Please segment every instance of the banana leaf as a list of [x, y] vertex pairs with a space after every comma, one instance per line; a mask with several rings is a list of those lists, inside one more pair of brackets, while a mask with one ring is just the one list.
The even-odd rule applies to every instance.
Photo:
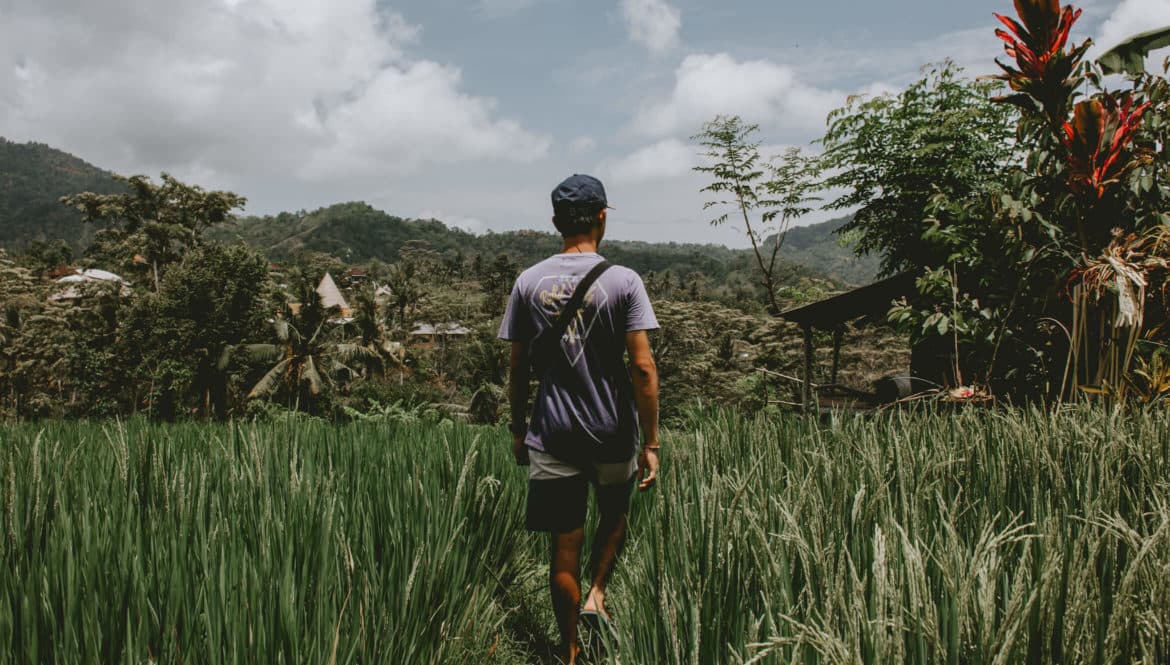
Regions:
[[1145, 72], [1145, 60], [1151, 51], [1170, 46], [1170, 26], [1145, 32], [1132, 36], [1108, 51], [1097, 60], [1106, 74], [1112, 74], [1124, 72], [1132, 74], [1139, 74]]
[[276, 391], [279, 386], [279, 381], [280, 377], [290, 365], [291, 359], [285, 359], [272, 368], [251, 390], [248, 395], [248, 399], [252, 399], [258, 397], [268, 395]]

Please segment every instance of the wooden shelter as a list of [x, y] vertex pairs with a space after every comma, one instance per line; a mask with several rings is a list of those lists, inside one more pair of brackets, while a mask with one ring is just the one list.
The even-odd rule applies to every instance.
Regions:
[[803, 371], [802, 402], [806, 409], [812, 404], [813, 383], [812, 378], [815, 351], [813, 334], [816, 329], [833, 332], [833, 351], [830, 383], [836, 383], [845, 324], [861, 318], [884, 316], [888, 311], [893, 300], [914, 293], [915, 277], [907, 272], [829, 298], [781, 313], [781, 317], [800, 326], [803, 333]]

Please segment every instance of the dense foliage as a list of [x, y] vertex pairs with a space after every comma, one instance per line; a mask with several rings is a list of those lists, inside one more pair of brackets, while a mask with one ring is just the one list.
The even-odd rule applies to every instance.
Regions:
[[[1169, 329], [1166, 322], [1170, 252], [1170, 165], [1167, 142], [1170, 123], [1170, 89], [1164, 72], [1129, 75], [1128, 90], [1109, 90], [1099, 66], [1084, 59], [1091, 43], [1071, 44], [1069, 34], [1082, 12], [1053, 0], [1015, 0], [1017, 19], [997, 14], [1007, 57], [998, 76], [971, 81], [950, 61], [927, 69], [921, 79], [899, 93], [853, 98], [831, 115], [817, 163], [822, 190], [838, 194], [827, 207], [854, 211], [840, 232], [855, 241], [858, 252], [879, 255], [885, 275], [906, 272], [917, 277], [917, 291], [896, 303], [888, 318], [913, 337], [915, 375], [947, 387], [973, 386], [1011, 399], [1046, 399], [1101, 395], [1111, 400], [1155, 401], [1170, 396]], [[713, 173], [715, 190], [730, 192], [743, 211], [783, 218], [785, 206], [801, 200], [809, 186], [798, 177], [769, 190], [765, 174], [783, 167], [785, 159], [760, 160], [747, 136], [755, 126], [720, 116], [697, 139], [708, 157], [712, 143], [722, 145], [719, 163], [699, 169]]]
[[820, 141], [825, 150], [820, 167], [829, 172], [821, 185], [843, 193], [828, 203], [830, 208], [857, 210], [840, 232], [858, 236], [857, 251], [881, 255], [883, 274], [890, 275], [909, 269], [947, 264], [953, 249], [931, 232], [924, 213], [938, 196], [959, 200], [996, 187], [1005, 166], [1014, 155], [1013, 130], [1007, 108], [990, 103], [989, 98], [998, 87], [995, 83], [968, 80], [957, 66], [949, 62], [927, 69], [923, 78], [896, 94], [851, 98], [847, 105], [829, 114], [829, 129]]
[[[245, 217], [236, 223], [216, 228], [211, 235], [224, 242], [243, 241], [278, 262], [296, 260], [313, 253], [329, 255], [345, 264], [394, 263], [404, 247], [419, 243], [453, 260], [492, 260], [503, 253], [521, 265], [530, 265], [560, 250], [560, 239], [549, 222], [542, 231], [513, 231], [475, 235], [447, 226], [436, 220], [408, 220], [381, 212], [364, 203], [342, 203], [310, 212], [286, 213], [263, 217]], [[609, 240], [605, 241], [606, 258], [641, 272], [670, 273], [679, 276], [701, 273], [710, 283], [721, 284], [743, 279], [754, 282], [755, 261], [750, 252], [715, 245]], [[789, 285], [795, 273], [804, 272], [825, 277], [842, 284], [864, 284], [876, 274], [872, 262], [852, 259], [850, 248], [832, 234], [845, 220], [835, 221], [799, 229], [800, 244], [779, 250], [778, 280]], [[613, 223], [620, 226], [620, 217], [615, 217]]]
[[[682, 429], [664, 431], [665, 466], [657, 489], [634, 499], [630, 540], [609, 590], [622, 663], [990, 663], [994, 662], [1155, 663], [1165, 660], [1170, 613], [1170, 493], [1170, 424], [1164, 412], [1112, 415], [1100, 410], [1074, 410], [896, 414], [870, 419], [747, 418], [718, 410], [691, 413]], [[546, 597], [546, 541], [521, 529], [525, 475], [512, 463], [505, 429], [393, 423], [393, 419], [342, 427], [296, 419], [260, 425], [18, 425], [9, 429], [0, 466], [7, 506], [0, 518], [0, 618], [0, 662], [291, 662], [548, 663], [555, 628]]]
[[[286, 408], [340, 421], [388, 414], [496, 422], [503, 412], [507, 347], [494, 338], [512, 282], [522, 268], [561, 249], [553, 234], [525, 232], [471, 236], [434, 221], [402, 221], [361, 204], [344, 204], [305, 214], [235, 220], [243, 199], [229, 192], [206, 191], [163, 174], [160, 183], [143, 176], [117, 179], [123, 189], [114, 193], [84, 192], [62, 197], [88, 227], [98, 228], [79, 265], [116, 271], [124, 281], [97, 279], [62, 284], [58, 265], [72, 254], [43, 244], [15, 257], [0, 253], [4, 282], [0, 287], [0, 418], [108, 417], [143, 414], [156, 419], [261, 416]], [[660, 339], [666, 420], [674, 419], [691, 400], [742, 401], [749, 398], [753, 409], [775, 408], [791, 387], [762, 378], [757, 369], [793, 373], [798, 355], [789, 331], [764, 324], [765, 294], [751, 276], [750, 254], [721, 247], [616, 242], [605, 245], [607, 258], [640, 269], [665, 323]], [[828, 293], [835, 285], [782, 260], [774, 270], [782, 302], [799, 303]], [[846, 376], [864, 389], [878, 375], [906, 366], [904, 346], [896, 345], [879, 364], [858, 364]], [[324, 307], [316, 286], [329, 271], [349, 303], [347, 312]], [[833, 243], [830, 227], [801, 230], [799, 246], [808, 253], [828, 243], [839, 256], [847, 250]], [[461, 325], [469, 334], [429, 341], [412, 334], [418, 324]], [[727, 328], [691, 325], [723, 310]]]
[[81, 192], [113, 193], [121, 189], [112, 174], [97, 168], [73, 156], [41, 144], [12, 142], [0, 137], [0, 246], [12, 250], [28, 250], [36, 243], [53, 243], [63, 239], [73, 254], [79, 254], [93, 238], [92, 229], [83, 225], [78, 215], [59, 204], [60, 197]]

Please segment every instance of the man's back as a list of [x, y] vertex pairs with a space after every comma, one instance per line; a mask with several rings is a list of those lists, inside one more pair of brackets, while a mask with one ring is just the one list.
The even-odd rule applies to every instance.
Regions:
[[[541, 382], [534, 405], [526, 445], [543, 451], [561, 444], [583, 453], [590, 450], [601, 459], [626, 459], [636, 449], [638, 438], [637, 416], [632, 395], [632, 387], [623, 359], [628, 331], [657, 329], [657, 322], [639, 275], [626, 267], [615, 266], [603, 273], [585, 296], [583, 304], [559, 343], [563, 357], [555, 360]], [[579, 282], [603, 258], [595, 253], [566, 253], [552, 256], [523, 272], [516, 281], [500, 331], [500, 338], [528, 343], [554, 323]]]

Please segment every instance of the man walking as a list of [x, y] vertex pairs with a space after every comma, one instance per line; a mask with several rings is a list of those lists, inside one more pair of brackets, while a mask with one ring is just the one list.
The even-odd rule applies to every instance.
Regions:
[[[578, 657], [577, 621], [596, 629], [610, 629], [605, 603], [606, 587], [625, 538], [629, 500], [635, 483], [642, 491], [654, 486], [658, 470], [658, 380], [647, 332], [659, 327], [641, 278], [631, 269], [609, 265], [597, 252], [606, 230], [608, 204], [602, 183], [589, 175], [573, 175], [552, 191], [553, 222], [563, 238], [563, 251], [525, 270], [515, 282], [498, 336], [512, 342], [509, 393], [512, 417], [513, 451], [518, 464], [530, 466], [526, 521], [528, 529], [551, 533], [550, 591], [562, 642], [562, 659], [572, 665]], [[589, 486], [594, 486], [600, 519], [594, 538], [592, 585], [581, 607], [579, 563]], [[540, 383], [528, 420], [530, 366]], [[629, 370], [623, 359], [629, 353]]]

